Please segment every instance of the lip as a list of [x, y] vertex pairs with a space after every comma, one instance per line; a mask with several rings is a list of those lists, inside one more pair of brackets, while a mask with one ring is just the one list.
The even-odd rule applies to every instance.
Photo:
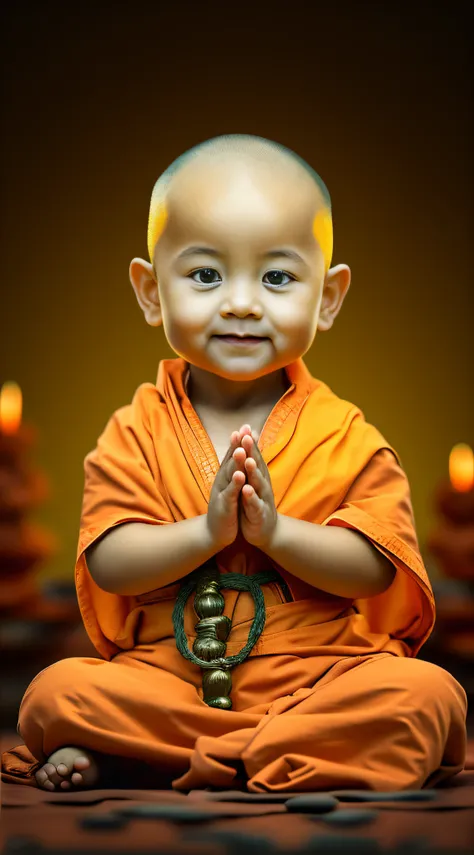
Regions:
[[214, 337], [224, 342], [231, 345], [239, 347], [248, 347], [254, 346], [266, 340], [266, 337], [243, 336], [227, 335], [219, 335]]

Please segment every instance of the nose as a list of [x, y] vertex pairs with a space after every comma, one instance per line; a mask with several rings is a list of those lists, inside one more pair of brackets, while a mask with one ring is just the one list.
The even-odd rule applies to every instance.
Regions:
[[257, 284], [247, 279], [237, 279], [239, 280], [228, 281], [224, 298], [222, 302], [220, 313], [222, 317], [227, 317], [231, 315], [239, 317], [246, 317], [250, 316], [258, 318], [262, 318], [263, 312]]

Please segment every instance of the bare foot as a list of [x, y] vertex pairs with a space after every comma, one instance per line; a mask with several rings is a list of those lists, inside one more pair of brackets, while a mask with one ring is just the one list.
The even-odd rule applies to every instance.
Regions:
[[60, 790], [69, 790], [77, 788], [89, 788], [95, 785], [99, 777], [99, 767], [91, 752], [76, 747], [68, 746], [59, 749], [51, 755], [46, 763], [36, 772], [35, 776], [38, 787], [51, 791]]

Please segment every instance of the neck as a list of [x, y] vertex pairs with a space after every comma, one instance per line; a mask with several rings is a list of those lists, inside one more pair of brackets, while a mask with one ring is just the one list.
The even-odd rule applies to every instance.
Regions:
[[267, 405], [273, 406], [282, 396], [290, 386], [286, 372], [282, 369], [251, 381], [233, 381], [223, 378], [189, 364], [189, 374], [187, 388], [187, 394], [194, 407], [198, 406], [216, 411], [228, 412], [261, 407]]

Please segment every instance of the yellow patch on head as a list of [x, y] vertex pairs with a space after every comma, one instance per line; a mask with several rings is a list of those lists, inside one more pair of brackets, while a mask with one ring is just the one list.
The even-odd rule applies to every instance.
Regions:
[[156, 245], [164, 230], [168, 215], [164, 201], [160, 201], [159, 203], [155, 203], [152, 201], [149, 214], [147, 240], [148, 250], [151, 262], [154, 263], [154, 253]]
[[332, 217], [330, 212], [327, 208], [323, 208], [316, 215], [313, 222], [313, 234], [316, 240], [319, 245], [324, 258], [325, 266], [325, 274], [329, 269], [331, 264], [333, 251], [333, 230]]

